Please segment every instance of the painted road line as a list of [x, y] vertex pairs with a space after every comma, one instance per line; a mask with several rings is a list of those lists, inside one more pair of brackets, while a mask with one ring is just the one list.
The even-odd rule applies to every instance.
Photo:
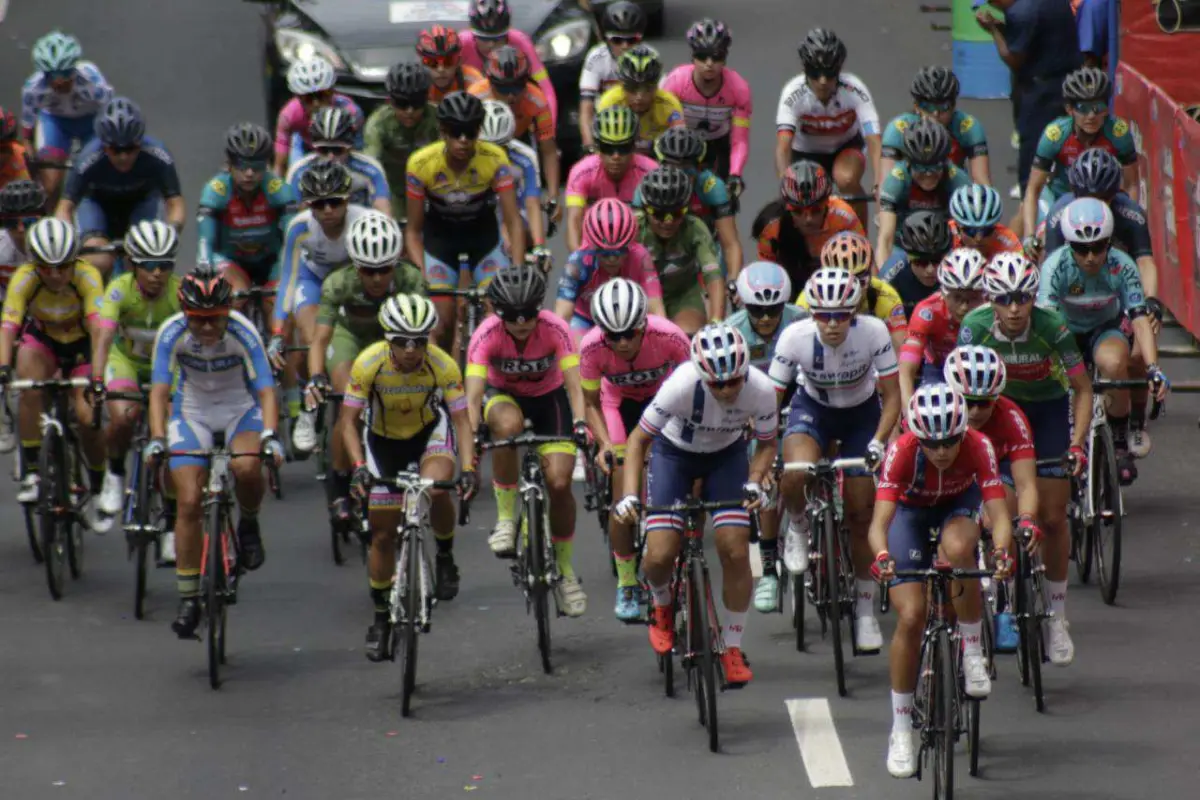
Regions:
[[786, 704], [800, 752], [812, 787], [848, 787], [854, 784], [832, 716], [828, 700], [824, 698], [798, 698], [786, 700]]

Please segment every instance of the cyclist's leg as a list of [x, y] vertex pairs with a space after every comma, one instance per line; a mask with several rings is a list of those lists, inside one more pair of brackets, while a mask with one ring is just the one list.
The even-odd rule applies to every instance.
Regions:
[[[892, 580], [889, 590], [890, 602], [898, 620], [889, 648], [889, 667], [893, 720], [887, 761], [889, 772], [895, 777], [909, 777], [915, 770], [913, 739], [912, 712], [917, 684], [921, 642], [926, 620], [926, 591], [924, 583], [913, 579]], [[921, 569], [930, 566], [932, 553], [929, 538], [930, 525], [939, 523], [938, 509], [925, 509], [898, 505], [888, 531], [888, 550], [892, 555], [897, 570]]]
[[[36, 473], [38, 469], [42, 439], [40, 421], [44, 406], [44, 394], [40, 391], [25, 390], [19, 394], [17, 421], [26, 475]], [[57, 358], [47, 340], [31, 327], [26, 331], [16, 352], [15, 372], [18, 379], [45, 380], [52, 378], [58, 370]]]
[[[430, 521], [436, 544], [436, 593], [439, 600], [449, 601], [458, 595], [459, 584], [459, 573], [453, 557], [456, 517], [452, 495], [443, 489], [431, 489]], [[428, 437], [424, 443], [424, 453], [420, 462], [420, 473], [422, 477], [434, 480], [453, 480], [455, 471], [456, 456], [449, 414], [439, 408], [438, 418], [432, 426]]]
[[[95, 200], [86, 196], [79, 203], [76, 210], [76, 225], [80, 233], [79, 240], [84, 247], [102, 246], [109, 244], [111, 239], [109, 209], [105, 209]], [[95, 266], [106, 280], [112, 271], [115, 260], [112, 254], [90, 254], [84, 258]]]
[[[97, 495], [101, 492], [106, 458], [106, 451], [104, 438], [100, 430], [93, 428], [92, 421], [94, 414], [100, 412], [93, 409], [85, 387], [73, 388], [71, 394], [75, 419], [78, 423], [78, 436], [86, 463], [91, 494]], [[56, 344], [55, 348], [58, 362], [64, 378], [87, 378], [91, 375], [90, 363], [91, 349], [89, 336], [68, 344]]]
[[[641, 401], [622, 400], [612, 392], [606, 396], [607, 383], [601, 387], [601, 405], [610, 441], [613, 445], [614, 456], [624, 458], [627, 432], [637, 425], [646, 403]], [[633, 526], [619, 522], [614, 514], [609, 517], [609, 536], [618, 575], [618, 591], [639, 585], [636, 570], [636, 555], [633, 551]], [[614, 463], [611, 481], [615, 493], [623, 486], [624, 468]]]
[[[720, 616], [722, 638], [728, 649], [740, 649], [750, 603], [753, 583], [749, 555], [750, 520], [748, 512], [740, 504], [714, 511], [712, 521], [717, 551], [722, 567], [722, 612]], [[739, 440], [723, 451], [707, 456], [702, 496], [706, 502], [740, 499], [750, 471], [746, 440]], [[739, 659], [737, 664], [727, 664], [735, 671], [733, 676], [727, 676], [731, 683], [746, 683], [751, 676], [748, 668]]]
[[[239, 264], [230, 260], [224, 260], [216, 265], [218, 269], [231, 287], [234, 293], [246, 291], [251, 287], [251, 280], [245, 269]], [[245, 313], [249, 302], [249, 298], [244, 297], [234, 300], [233, 308], [241, 313]], [[269, 315], [265, 315], [265, 309], [264, 314], [269, 320]]]
[[[645, 520], [647, 538], [642, 566], [643, 572], [651, 592], [652, 615], [649, 631], [650, 642], [656, 653], [667, 654], [674, 644], [672, 602], [672, 581], [674, 565], [680, 551], [684, 522], [681, 515], [668, 513], [647, 513]], [[646, 483], [647, 491], [647, 505], [657, 506], [668, 505], [684, 501], [691, 495], [699, 460], [692, 454], [679, 450], [662, 439], [657, 438], [651, 443]]]
[[[258, 517], [266, 487], [263, 475], [264, 463], [258, 458], [236, 458], [231, 461], [231, 469], [235, 477], [235, 494], [239, 510], [238, 527], [238, 540], [244, 567], [252, 571], [262, 566], [265, 556]], [[256, 403], [236, 417], [225, 427], [225, 438], [232, 453], [258, 453], [261, 447], [261, 433], [264, 428], [262, 410]]]
[[[504, 448], [491, 451], [493, 479], [493, 485], [497, 506], [497, 522], [489, 541], [489, 545], [494, 553], [501, 556], [511, 554], [515, 541], [515, 517], [517, 486], [518, 455], [514, 448]], [[523, 432], [524, 414], [514, 398], [506, 393], [488, 393], [492, 396], [485, 398], [483, 416], [493, 440], [511, 437]]]
[[[977, 567], [977, 549], [980, 535], [978, 512], [982, 499], [977, 487], [972, 487], [953, 503], [946, 515], [941, 531], [939, 550], [941, 556], [956, 568], [973, 569]], [[956, 592], [953, 602], [959, 625], [978, 625], [981, 615], [981, 596], [978, 580], [957, 581], [960, 591]]]
[[[572, 470], [575, 462], [576, 448], [572, 442], [539, 446], [539, 453], [542, 457], [548, 497], [551, 536], [559, 569], [564, 577], [574, 577], [575, 572], [572, 561], [576, 514], [576, 506], [572, 489]], [[521, 398], [522, 409], [533, 426], [532, 431], [539, 435], [572, 438], [572, 416], [565, 387], [561, 387], [537, 398]]]
[[[841, 194], [860, 194], [864, 192], [862, 181], [866, 168], [865, 144], [861, 136], [857, 137], [842, 147], [835, 155], [830, 176]], [[852, 205], [864, 228], [869, 227], [869, 216], [866, 202], [857, 202]]]
[[[38, 172], [38, 178], [44, 187], [51, 209], [58, 198], [65, 175], [66, 163], [71, 152], [73, 135], [71, 120], [40, 111], [38, 115], [38, 143], [37, 157], [42, 163]], [[91, 121], [91, 116], [85, 120]]]
[[[430, 292], [453, 290], [459, 287], [459, 276], [456, 261], [453, 266], [426, 249], [424, 276]], [[438, 313], [438, 324], [433, 333], [434, 342], [447, 351], [451, 349], [457, 322], [457, 304], [454, 297], [433, 297], [432, 301]]]
[[[109, 472], [122, 478], [125, 474], [125, 457], [128, 452], [133, 435], [141, 421], [143, 409], [142, 404], [126, 400], [109, 400], [107, 404], [109, 423], [105, 433], [109, 459]], [[149, 364], [135, 362], [126, 356], [120, 348], [113, 346], [109, 352], [105, 372], [105, 385], [109, 392], [134, 393], [139, 391], [140, 382], [150, 380]]]
[[[788, 425], [783, 438], [784, 462], [804, 461], [815, 462], [819, 460], [828, 445], [823, 423], [825, 408], [813, 400], [802, 390], [798, 390], [793, 397]], [[810, 477], [803, 472], [785, 472], [781, 478], [780, 497], [789, 515], [789, 523], [785, 538], [784, 558], [790, 572], [797, 573], [807, 568], [808, 554], [808, 523], [805, 513], [805, 493]]]
[[[292, 296], [289, 319], [293, 326], [292, 339], [302, 346], [308, 345], [312, 339], [321, 292], [322, 280], [302, 260]], [[297, 351], [288, 354], [286, 358], [287, 365], [283, 377], [284, 392], [288, 416], [294, 419], [299, 415], [301, 408], [300, 379], [306, 374], [307, 360], [305, 351]]]
[[668, 317], [688, 335], [692, 336], [707, 323], [707, 313], [703, 289], [696, 283], [689, 282], [686, 289], [678, 295], [669, 298], [664, 295], [664, 302]]
[[[199, 620], [198, 608], [193, 610], [200, 593], [200, 576], [203, 553], [203, 510], [201, 505], [203, 489], [207, 482], [208, 465], [205, 459], [188, 456], [170, 456], [168, 461], [172, 484], [175, 488], [176, 504], [175, 538], [177, 587], [181, 602], [179, 618], [173, 624], [174, 631], [182, 637], [192, 635]], [[199, 420], [190, 420], [178, 413], [173, 413], [168, 428], [168, 448], [173, 451], [209, 449], [212, 444], [212, 431]]]
[[[1129, 379], [1131, 352], [1129, 341], [1119, 327], [1112, 327], [1092, 334], [1092, 358], [1102, 378], [1117, 380]], [[1130, 406], [1130, 391], [1125, 389], [1115, 389], [1107, 392], [1107, 417], [1113, 433], [1114, 444], [1119, 460], [1130, 462], [1122, 465], [1122, 473], [1133, 467], [1128, 452], [1128, 437]], [[1126, 480], [1128, 476], [1122, 474], [1122, 480]]]
[[[366, 645], [368, 658], [375, 661], [381, 660], [388, 631], [390, 596], [395, 573], [397, 529], [401, 521], [404, 499], [404, 494], [389, 486], [380, 485], [372, 488], [367, 502], [369, 526], [372, 534], [368, 565], [369, 588], [374, 610], [373, 623], [368, 630]], [[372, 476], [376, 478], [397, 474], [419, 458], [421, 453], [413, 446], [413, 440], [399, 440], [384, 438], [370, 431], [364, 438], [364, 456]]]

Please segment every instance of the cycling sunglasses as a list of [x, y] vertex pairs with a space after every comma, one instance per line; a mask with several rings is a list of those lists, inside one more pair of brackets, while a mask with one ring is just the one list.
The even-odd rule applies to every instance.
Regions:
[[343, 197], [325, 198], [313, 200], [309, 202], [309, 206], [314, 209], [321, 210], [326, 210], [339, 208], [347, 204], [348, 199]]
[[815, 69], [811, 70], [805, 70], [806, 77], [814, 79], [819, 79], [823, 78], [832, 80], [838, 78], [840, 74], [840, 69]]
[[739, 376], [728, 380], [711, 380], [706, 382], [710, 389], [719, 390], [729, 388], [736, 388], [741, 386], [745, 381], [744, 377]]
[[152, 261], [134, 262], [135, 266], [139, 269], [149, 272], [160, 272], [169, 273], [174, 271], [175, 265], [175, 261], [158, 260]]
[[923, 101], [917, 103], [917, 107], [923, 112], [930, 114], [950, 112], [954, 110], [956, 105], [954, 101], [950, 101], [938, 103], [928, 102]]
[[744, 305], [749, 316], [755, 319], [761, 319], [773, 317], [781, 315], [784, 307], [783, 303], [771, 305]]
[[656, 83], [635, 83], [622, 81], [621, 84], [626, 93], [642, 93], [640, 92], [651, 93], [656, 92], [658, 87]]
[[991, 236], [996, 228], [995, 224], [987, 226], [960, 226], [960, 230], [968, 237], [975, 238], [986, 238]]
[[328, 102], [332, 100], [334, 94], [332, 90], [324, 90], [299, 96], [300, 102], [307, 104]]
[[959, 434], [954, 436], [938, 439], [920, 441], [921, 448], [934, 451], [941, 450], [948, 450], [958, 445], [963, 439], [965, 434]]
[[620, 155], [629, 155], [633, 153], [635, 149], [635, 142], [616, 145], [597, 142], [596, 147], [598, 153], [609, 156]]
[[318, 154], [324, 156], [335, 156], [347, 154], [352, 150], [351, 146], [347, 145], [317, 145], [312, 149]]
[[634, 339], [641, 331], [638, 329], [631, 329], [631, 330], [620, 332], [605, 332], [604, 336], [606, 340], [611, 343], [617, 343]]
[[964, 399], [969, 409], [980, 408], [985, 408], [993, 406], [996, 402], [996, 398], [972, 398], [968, 397]]
[[75, 68], [58, 70], [49, 70], [43, 73], [46, 79], [51, 82], [61, 81], [73, 79], [77, 73]]
[[33, 216], [25, 216], [11, 217], [0, 220], [0, 228], [11, 230], [21, 227], [29, 228], [42, 218], [34, 214]]
[[634, 45], [642, 41], [642, 35], [610, 35], [605, 37], [607, 42], [614, 45]]
[[493, 82], [491, 86], [497, 94], [512, 98], [520, 95], [525, 92], [525, 84], [500, 85]]
[[422, 96], [393, 97], [388, 100], [390, 104], [395, 110], [405, 111], [422, 108], [428, 103], [428, 95]]
[[396, 267], [392, 263], [387, 265], [379, 266], [355, 266], [359, 271], [364, 273], [377, 275], [380, 274], [393, 272]]
[[441, 133], [451, 139], [463, 139], [474, 140], [478, 139], [482, 125], [452, 124], [445, 124], [441, 126]]
[[438, 68], [449, 68], [457, 66], [459, 62], [459, 55], [455, 54], [454, 55], [436, 56], [422, 56], [421, 60], [424, 66], [431, 69]]
[[104, 148], [106, 152], [112, 155], [126, 155], [139, 151], [141, 146], [139, 143], [134, 145], [105, 145]]
[[61, 272], [69, 270], [75, 266], [73, 261], [55, 265], [44, 263], [46, 262], [35, 261], [36, 270], [51, 272]]
[[727, 53], [723, 52], [705, 51], [697, 51], [692, 54], [692, 60], [703, 63], [707, 62], [718, 63], [724, 63], [727, 59]]
[[1091, 243], [1071, 242], [1070, 245], [1073, 252], [1080, 255], [1086, 255], [1103, 253], [1110, 248], [1111, 239], [1103, 239]]
[[1088, 101], [1086, 102], [1077, 102], [1071, 104], [1073, 111], [1081, 115], [1103, 115], [1108, 113], [1108, 104], [1100, 101]]
[[593, 250], [594, 254], [599, 258], [604, 259], [615, 259], [625, 257], [628, 253], [628, 248], [618, 248], [614, 249], [599, 249]]
[[855, 311], [815, 311], [811, 313], [812, 318], [818, 322], [826, 324], [835, 324], [849, 321], [855, 315]]
[[940, 261], [914, 257], [910, 253], [910, 266], [913, 270], [920, 269], [936, 269], [940, 267]]
[[234, 160], [230, 165], [232, 170], [242, 171], [265, 172], [269, 163], [265, 160]]
[[924, 165], [914, 164], [910, 164], [910, 172], [915, 175], [931, 175], [945, 172], [945, 164]]
[[664, 223], [669, 223], [681, 218], [687, 214], [689, 210], [687, 206], [676, 209], [660, 209], [648, 208], [647, 210], [650, 216], [657, 221]]
[[407, 350], [424, 348], [428, 345], [430, 338], [428, 335], [420, 336], [412, 336], [400, 334], [390, 334], [385, 337], [389, 344], [398, 345]]
[[1032, 302], [1036, 297], [1034, 293], [1030, 292], [1011, 292], [998, 295], [991, 299], [992, 304], [997, 306], [1022, 305]]
[[518, 324], [535, 320], [540, 312], [540, 306], [533, 306], [526, 308], [504, 308], [497, 306], [495, 310], [496, 315], [506, 322], [511, 323]]

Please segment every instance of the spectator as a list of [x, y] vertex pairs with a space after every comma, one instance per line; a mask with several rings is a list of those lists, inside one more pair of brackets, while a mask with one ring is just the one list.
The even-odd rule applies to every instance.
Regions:
[[1080, 49], [1086, 66], [1106, 67], [1109, 43], [1109, 18], [1112, 0], [1075, 0], [1074, 5]]

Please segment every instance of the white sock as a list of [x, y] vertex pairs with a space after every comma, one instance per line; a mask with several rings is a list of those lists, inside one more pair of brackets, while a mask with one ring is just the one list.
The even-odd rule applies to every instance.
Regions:
[[912, 710], [914, 702], [914, 693], [899, 693], [892, 690], [891, 694], [893, 710], [893, 733], [912, 732]]
[[670, 605], [672, 600], [670, 584], [660, 586], [652, 584], [650, 585], [653, 597], [653, 602], [656, 607], [666, 607]]
[[1046, 585], [1049, 601], [1050, 610], [1056, 618], [1065, 619], [1065, 610], [1067, 590], [1067, 581], [1051, 581], [1047, 580]]
[[964, 654], [973, 655], [982, 655], [981, 641], [982, 631], [982, 621], [978, 621], [974, 623], [968, 623], [960, 621], [958, 625], [962, 638]]
[[856, 601], [855, 618], [872, 617], [874, 613], [877, 583], [872, 580], [864, 580], [858, 579], [856, 582]]
[[727, 648], [740, 648], [748, 613], [747, 611], [737, 612], [725, 608], [723, 614], [725, 621], [722, 627], [722, 638]]

